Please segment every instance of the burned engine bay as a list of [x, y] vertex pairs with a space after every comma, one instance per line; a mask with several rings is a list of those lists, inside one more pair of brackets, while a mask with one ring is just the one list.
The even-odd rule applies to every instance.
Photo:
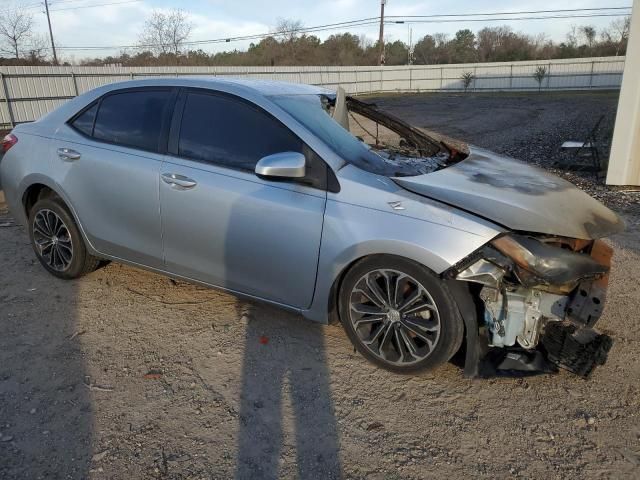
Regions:
[[373, 104], [365, 103], [345, 94], [340, 88], [336, 97], [323, 97], [324, 109], [341, 125], [369, 147], [371, 152], [375, 154], [378, 161], [373, 164], [369, 162], [365, 165], [358, 165], [369, 171], [389, 177], [401, 177], [428, 174], [463, 160], [468, 154], [466, 144], [454, 145], [455, 140], [433, 137], [386, 112], [382, 112]]
[[605, 300], [612, 249], [601, 240], [580, 240], [557, 237], [538, 237], [516, 234], [506, 234], [495, 239], [448, 272], [452, 279], [473, 283], [476, 296], [479, 300], [479, 338], [484, 338], [484, 363], [479, 359], [481, 374], [490, 375], [500, 371], [550, 372], [560, 367], [587, 378], [596, 366], [604, 364], [612, 342], [609, 336], [599, 333], [592, 328], [601, 315]]

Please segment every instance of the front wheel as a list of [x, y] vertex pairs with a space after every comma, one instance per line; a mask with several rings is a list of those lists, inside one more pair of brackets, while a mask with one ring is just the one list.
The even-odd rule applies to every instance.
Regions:
[[357, 350], [371, 362], [384, 368], [399, 373], [414, 373], [431, 369], [449, 360], [461, 346], [464, 330], [463, 322], [454, 301], [445, 284], [434, 274], [426, 268], [405, 258], [387, 255], [366, 258], [354, 265], [345, 276], [340, 289], [339, 302], [340, 317], [347, 334]]
[[88, 253], [80, 232], [72, 216], [62, 201], [56, 197], [49, 197], [38, 200], [30, 211], [29, 218], [29, 233], [33, 249], [38, 259], [47, 271], [59, 278], [68, 279], [78, 278], [96, 269], [100, 260]]

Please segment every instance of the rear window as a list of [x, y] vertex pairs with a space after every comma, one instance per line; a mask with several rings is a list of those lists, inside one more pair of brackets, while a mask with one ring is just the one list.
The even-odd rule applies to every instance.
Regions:
[[93, 131], [94, 138], [112, 143], [153, 151], [158, 150], [164, 115], [164, 111], [171, 94], [170, 90], [145, 90], [119, 93], [109, 95], [103, 98], [100, 104]]
[[81, 114], [72, 122], [72, 126], [79, 131], [89, 136], [93, 136], [93, 130], [94, 122], [96, 114], [98, 108], [98, 104], [96, 103]]

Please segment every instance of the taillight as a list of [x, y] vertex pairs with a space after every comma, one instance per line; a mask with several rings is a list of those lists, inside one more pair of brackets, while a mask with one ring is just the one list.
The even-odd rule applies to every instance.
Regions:
[[18, 142], [18, 139], [14, 134], [10, 133], [3, 138], [0, 150], [3, 153], [5, 153], [13, 146]]

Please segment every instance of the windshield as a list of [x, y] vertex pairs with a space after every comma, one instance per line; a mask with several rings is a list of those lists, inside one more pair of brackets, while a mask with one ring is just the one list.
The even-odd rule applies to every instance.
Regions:
[[447, 154], [438, 154], [432, 157], [425, 157], [415, 158], [378, 148], [374, 148], [353, 135], [332, 118], [330, 110], [335, 100], [325, 95], [287, 95], [271, 97], [273, 101], [286, 111], [326, 144], [345, 161], [369, 172], [390, 177], [399, 176], [413, 176], [432, 172], [443, 166]]
[[326, 97], [318, 95], [293, 95], [289, 96], [278, 96], [272, 97], [273, 101], [286, 111], [329, 146], [345, 161], [360, 166], [367, 170], [374, 168], [376, 164], [380, 162], [380, 158], [365, 144], [352, 135], [333, 119], [327, 111], [328, 107]]

